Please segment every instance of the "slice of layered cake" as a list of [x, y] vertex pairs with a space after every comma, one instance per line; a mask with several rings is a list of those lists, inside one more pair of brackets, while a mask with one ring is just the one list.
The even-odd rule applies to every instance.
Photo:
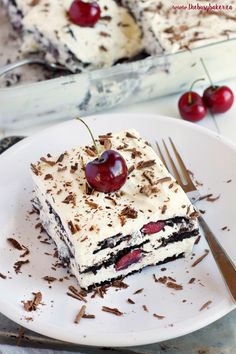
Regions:
[[[128, 59], [138, 54], [141, 49], [141, 31], [133, 18], [127, 9], [119, 5], [113, 0], [98, 0], [89, 4], [99, 9], [98, 17], [93, 20], [93, 13], [94, 9], [89, 10], [84, 6], [84, 2], [80, 1], [84, 13], [79, 14], [79, 9], [76, 7], [77, 1], [69, 0], [34, 0], [30, 1], [20, 0], [3, 0], [6, 5], [12, 22], [16, 29], [21, 30], [23, 41], [22, 52], [26, 54], [39, 51], [45, 54], [48, 60], [57, 62], [67, 67], [73, 71], [82, 70], [85, 68], [99, 68], [112, 65], [122, 59]], [[76, 14], [79, 20], [76, 25]]]
[[[129, 130], [114, 134], [109, 134], [101, 136], [96, 139], [98, 150], [104, 153], [97, 159], [94, 146], [86, 146], [73, 149], [58, 156], [47, 155], [31, 166], [35, 190], [34, 206], [39, 212], [41, 221], [46, 231], [55, 242], [61, 259], [68, 262], [81, 287], [87, 289], [142, 270], [144, 267], [168, 262], [191, 253], [195, 241], [199, 234], [197, 218], [197, 213], [185, 193], [166, 169], [150, 145], [134, 130]], [[112, 185], [112, 177], [117, 184], [114, 189]], [[90, 187], [98, 186], [97, 190]]]
[[163, 1], [157, 0], [122, 0], [122, 4], [130, 9], [136, 20], [142, 30], [143, 34], [142, 40], [145, 51], [152, 55], [167, 53], [174, 53], [179, 51], [207, 45], [219, 41], [227, 40], [236, 37], [236, 13], [235, 0], [229, 0], [227, 4], [216, 0], [210, 2], [206, 0], [202, 0], [198, 2], [190, 2], [187, 0], [167, 0]]

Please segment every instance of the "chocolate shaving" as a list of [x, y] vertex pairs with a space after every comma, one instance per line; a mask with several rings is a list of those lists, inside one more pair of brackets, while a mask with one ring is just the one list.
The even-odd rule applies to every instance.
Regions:
[[162, 277], [156, 278], [155, 274], [153, 274], [154, 281], [159, 283], [166, 284], [167, 280], [168, 280], [167, 277], [168, 276], [164, 276]]
[[62, 153], [58, 158], [56, 162], [56, 163], [60, 163], [64, 160], [65, 154], [66, 153]]
[[135, 304], [135, 303], [132, 299], [128, 298], [127, 301], [129, 304]]
[[87, 154], [88, 155], [91, 157], [96, 157], [96, 155], [97, 157], [96, 152], [94, 152], [91, 148], [87, 147], [86, 146], [85, 151]]
[[94, 319], [95, 317], [95, 315], [91, 314], [85, 314], [81, 317], [87, 319]]
[[167, 205], [163, 205], [161, 209], [161, 214], [165, 214], [165, 213], [167, 209]]
[[40, 174], [40, 170], [38, 169], [36, 165], [31, 163], [31, 166], [30, 164], [32, 172], [37, 176]]
[[143, 174], [143, 175], [153, 187], [154, 183], [155, 184], [154, 174], [153, 171], [152, 171], [146, 170], [148, 171], [144, 171]]
[[101, 15], [100, 20], [111, 21], [112, 17], [108, 15], [104, 15], [106, 16], [102, 16]]
[[21, 268], [24, 264], [28, 264], [29, 262], [29, 260], [24, 260], [26, 261], [19, 261], [15, 262], [13, 268], [14, 266], [15, 273], [17, 274], [21, 272]]
[[124, 143], [123, 145], [119, 145], [117, 148], [117, 150], [122, 150], [128, 147], [128, 144]]
[[82, 301], [86, 303], [87, 301], [84, 297], [84, 293], [78, 290], [73, 286], [72, 285], [68, 287], [68, 288], [70, 292], [67, 292], [67, 295], [72, 297], [78, 300]]
[[128, 171], [128, 175], [130, 175], [135, 169], [134, 165], [133, 165], [129, 167]]
[[53, 176], [50, 174], [46, 174], [44, 178], [44, 180], [49, 180], [49, 179], [53, 180]]
[[192, 267], [194, 267], [198, 264], [209, 254], [209, 250], [205, 250], [205, 253], [196, 260], [194, 262], [192, 265]]
[[147, 306], [146, 305], [142, 305], [143, 309], [145, 312], [149, 312]]
[[219, 199], [220, 197], [220, 195], [219, 195], [216, 197], [208, 196], [208, 198], [206, 200], [210, 202], [213, 202]]
[[80, 321], [82, 317], [83, 317], [85, 313], [86, 307], [87, 306], [83, 305], [80, 310], [78, 314], [77, 314], [75, 319], [74, 322], [74, 323], [79, 324]]
[[31, 3], [30, 1], [29, 6], [33, 6], [31, 7], [38, 5], [39, 4], [41, 0], [31, 0]]
[[23, 246], [15, 239], [11, 238], [7, 238], [7, 240], [13, 248], [14, 248], [21, 251], [22, 250], [24, 250]]
[[155, 182], [157, 183], [161, 183], [168, 182], [172, 180], [171, 177], [164, 177], [159, 179]]
[[101, 298], [104, 298], [104, 294], [105, 295], [107, 291], [106, 287], [98, 287], [100, 288], [96, 288], [92, 296], [91, 297], [91, 298], [95, 298], [97, 295]]
[[73, 194], [70, 194], [61, 202], [65, 204], [70, 204], [70, 203], [75, 206], [76, 204], [76, 197], [75, 193], [71, 193]]
[[57, 280], [57, 278], [50, 276], [45, 276], [41, 278], [49, 283], [47, 284], [50, 284], [55, 281]]
[[111, 286], [116, 288], [125, 289], [129, 287], [129, 285], [125, 283], [121, 280], [114, 280], [111, 285]]
[[118, 215], [118, 216], [120, 220], [121, 226], [124, 226], [126, 222], [126, 218], [122, 215]]
[[128, 138], [135, 139], [137, 139], [137, 137], [129, 132], [126, 132], [125, 136]]
[[67, 166], [63, 166], [65, 167], [58, 167], [57, 171], [59, 172], [63, 172], [63, 171], [67, 170]]
[[135, 148], [131, 148], [133, 149], [126, 149], [123, 151], [131, 152], [131, 156], [132, 158], [141, 157], [142, 155], [141, 151], [140, 151]]
[[182, 290], [183, 288], [183, 286], [175, 283], [176, 282], [172, 282], [170, 281], [168, 282], [167, 282], [166, 286], [169, 288], [176, 290]]
[[95, 203], [88, 200], [85, 200], [85, 202], [88, 206], [89, 205], [90, 208], [93, 209], [97, 209], [98, 208], [98, 204]]
[[145, 288], [143, 288], [136, 290], [133, 294], [133, 295], [142, 293], [144, 289]]
[[0, 278], [5, 279], [7, 278], [4, 274], [0, 273]]
[[45, 157], [41, 157], [40, 160], [41, 161], [47, 164], [52, 167], [53, 166], [57, 163], [54, 161], [47, 160]]
[[140, 170], [141, 169], [145, 168], [150, 167], [156, 164], [155, 160], [149, 160], [145, 161], [141, 161], [137, 164], [136, 168]]
[[166, 317], [164, 316], [159, 315], [155, 313], [153, 315], [154, 317], [159, 319], [160, 320], [164, 319]]
[[93, 193], [93, 189], [89, 186], [87, 182], [86, 181], [85, 187], [85, 191], [87, 195], [92, 195]]
[[112, 201], [112, 202], [116, 207], [117, 204], [116, 200], [113, 198], [109, 196], [105, 196], [105, 199], [109, 199], [108, 200]]
[[193, 282], [197, 279], [195, 278], [191, 278], [188, 283], [190, 284], [195, 283]]
[[128, 217], [126, 218], [136, 219], [138, 215], [138, 212], [134, 209], [128, 206], [126, 207], [121, 211], [120, 215], [123, 216]]
[[112, 308], [104, 306], [102, 307], [102, 311], [107, 312], [113, 314], [117, 316], [121, 316], [124, 314], [121, 312], [116, 308]]
[[209, 307], [209, 305], [213, 302], [210, 300], [208, 301], [204, 304], [203, 303], [202, 307], [198, 310], [201, 311]]
[[157, 187], [149, 185], [146, 185], [140, 188], [140, 193], [141, 193], [147, 196], [148, 198], [151, 194], [158, 193], [160, 191]]
[[23, 300], [23, 304], [25, 311], [29, 312], [34, 311], [38, 310], [37, 309], [37, 306], [41, 303], [42, 299], [42, 293], [40, 292], [36, 292], [38, 293], [33, 293], [34, 297], [33, 300], [29, 300], [25, 302]]
[[68, 226], [72, 234], [76, 234], [75, 233], [80, 231], [80, 228], [78, 224], [75, 224], [71, 221], [69, 221], [68, 224]]
[[71, 173], [73, 174], [74, 173], [78, 170], [78, 163], [77, 162], [73, 165], [71, 165], [70, 172]]
[[200, 234], [196, 239], [194, 243], [195, 245], [198, 244], [201, 238]]
[[106, 52], [108, 51], [106, 47], [104, 45], [100, 45], [99, 48], [101, 51]]

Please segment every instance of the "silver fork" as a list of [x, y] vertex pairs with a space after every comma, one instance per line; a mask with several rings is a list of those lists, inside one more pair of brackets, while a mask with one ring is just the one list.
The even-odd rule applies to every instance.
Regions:
[[[236, 268], [232, 261], [218, 241], [209, 227], [201, 215], [198, 219], [200, 225], [203, 231], [214, 258], [223, 278], [232, 296], [234, 302], [236, 303]], [[171, 138], [169, 138], [170, 143], [172, 147], [175, 157], [178, 162], [179, 168], [186, 181], [184, 182], [172, 157], [170, 153], [164, 140], [163, 141], [164, 147], [175, 177], [177, 182], [183, 189], [187, 194], [192, 202], [195, 203], [199, 199], [200, 195], [199, 191], [197, 190], [184, 163]], [[168, 166], [162, 153], [160, 147], [156, 141], [157, 150], [158, 148], [159, 155], [163, 163], [168, 171]]]

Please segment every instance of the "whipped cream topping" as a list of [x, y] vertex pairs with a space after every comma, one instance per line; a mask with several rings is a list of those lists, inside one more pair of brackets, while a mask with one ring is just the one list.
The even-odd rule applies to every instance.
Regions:
[[[163, 1], [157, 0], [122, 0], [123, 5], [128, 7], [131, 11], [142, 29], [143, 33], [143, 45], [148, 54], [159, 54], [163, 52], [174, 53], [180, 50], [193, 48], [209, 44], [218, 41], [236, 37], [236, 11], [235, 0], [230, 0], [224, 3], [222, 1], [214, 0], [210, 2], [204, 0], [193, 2], [186, 0], [167, 0]], [[215, 5], [228, 5], [229, 9], [214, 9]], [[208, 11], [204, 10], [204, 6], [208, 7]], [[198, 10], [197, 5], [201, 6]], [[208, 5], [212, 6], [211, 10]]]
[[[109, 194], [94, 191], [92, 194], [87, 194], [86, 181], [84, 167], [88, 162], [94, 159], [91, 155], [91, 151], [86, 147], [75, 148], [58, 157], [45, 157], [39, 162], [33, 165], [32, 176], [37, 189], [42, 195], [41, 199], [47, 200], [58, 215], [64, 228], [69, 236], [75, 252], [75, 258], [82, 268], [97, 262], [99, 258], [92, 252], [98, 248], [100, 242], [110, 237], [118, 234], [139, 236], [136, 232], [151, 221], [163, 220], [177, 216], [181, 216], [195, 219], [195, 209], [184, 192], [165, 168], [153, 149], [143, 140], [134, 129], [109, 136], [112, 148], [119, 151], [126, 161], [128, 168], [134, 167], [123, 187], [117, 192]], [[123, 214], [126, 207], [136, 211], [138, 217], [132, 218]], [[153, 161], [149, 167], [144, 167], [147, 161]], [[104, 145], [99, 144], [99, 149], [104, 150]], [[146, 191], [150, 189], [154, 190], [151, 194]]]
[[118, 5], [114, 0], [97, 0], [101, 10], [101, 18], [94, 27], [81, 27], [71, 23], [67, 15], [67, 12], [73, 0], [41, 0], [33, 6], [34, 2], [27, 2], [24, 0], [16, 0], [16, 6], [22, 13], [22, 18], [21, 23], [23, 28], [24, 42], [22, 49], [25, 53], [40, 50], [49, 54], [49, 58], [53, 59], [73, 69], [79, 66], [79, 62], [95, 68], [96, 67], [110, 66], [120, 59], [133, 57], [141, 50], [141, 31], [126, 8]]

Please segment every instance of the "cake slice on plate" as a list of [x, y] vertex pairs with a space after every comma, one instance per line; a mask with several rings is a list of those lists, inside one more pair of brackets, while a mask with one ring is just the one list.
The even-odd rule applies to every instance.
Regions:
[[[61, 259], [68, 262], [81, 287], [87, 289], [142, 270], [144, 267], [168, 262], [191, 253], [195, 241], [199, 234], [197, 218], [197, 213], [185, 193], [166, 169], [150, 145], [142, 139], [136, 130], [131, 129], [115, 134], [109, 134], [98, 137], [97, 144], [101, 152], [106, 151], [105, 155], [112, 151], [123, 159], [127, 167], [128, 175], [127, 179], [122, 181], [121, 188], [109, 193], [93, 190], [88, 183], [88, 173], [92, 173], [87, 167], [97, 162], [94, 146], [86, 146], [72, 149], [58, 156], [47, 155], [31, 166], [35, 189], [34, 207], [39, 211], [41, 221], [46, 231], [55, 242]], [[95, 183], [103, 189], [109, 188], [109, 184], [105, 186], [102, 174], [95, 176]], [[114, 161], [109, 160], [111, 172]], [[117, 169], [115, 179], [120, 173]]]

